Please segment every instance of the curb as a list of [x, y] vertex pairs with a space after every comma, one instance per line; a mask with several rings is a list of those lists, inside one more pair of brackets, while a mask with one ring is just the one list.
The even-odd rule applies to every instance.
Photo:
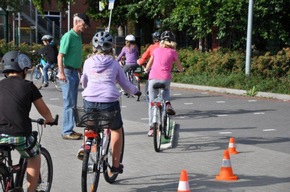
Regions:
[[[170, 85], [170, 86], [180, 88], [194, 89], [207, 91], [211, 91], [215, 92], [228, 94], [241, 95], [246, 96], [247, 91], [243, 90], [233, 89], [216, 87], [206, 86], [193, 85], [189, 84], [173, 83], [173, 81]], [[290, 95], [284, 94], [279, 94], [264, 92], [258, 92], [256, 96], [254, 97], [261, 97], [266, 98], [277, 99], [285, 101], [290, 101]]]

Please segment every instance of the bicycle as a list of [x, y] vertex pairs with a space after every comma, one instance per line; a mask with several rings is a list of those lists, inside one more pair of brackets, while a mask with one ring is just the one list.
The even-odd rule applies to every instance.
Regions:
[[[141, 85], [140, 87], [141, 82], [140, 75], [141, 75], [143, 70], [142, 71], [142, 66], [138, 66], [134, 67], [130, 67], [128, 71], [127, 70], [126, 75], [130, 82], [138, 88], [138, 91], [140, 91], [140, 89]], [[129, 97], [135, 97], [135, 95], [130, 95], [126, 93], [122, 90], [119, 92], [123, 92], [125, 96], [126, 95], [129, 99]], [[119, 62], [122, 67], [125, 65], [126, 61], [123, 59]], [[140, 101], [140, 96], [137, 96], [137, 101]]]
[[153, 136], [154, 148], [156, 152], [160, 152], [162, 136], [164, 136], [165, 139], [169, 139], [171, 137], [170, 122], [170, 116], [167, 114], [166, 109], [165, 101], [162, 96], [162, 92], [165, 88], [165, 84], [161, 83], [155, 83], [153, 86], [154, 89], [158, 89], [160, 91], [159, 92], [157, 96], [154, 100], [150, 102], [150, 106], [154, 109], [151, 110], [153, 111], [152, 115], [153, 121], [152, 119], [154, 132]]
[[[96, 192], [99, 184], [100, 173], [103, 173], [104, 179], [109, 183], [114, 183], [118, 175], [119, 174], [112, 174], [110, 170], [111, 170], [113, 161], [112, 151], [110, 147], [111, 136], [109, 127], [112, 121], [116, 115], [116, 111], [108, 112], [95, 111], [87, 113], [85, 111], [83, 108], [73, 108], [76, 125], [78, 127], [86, 127], [84, 134], [87, 138], [85, 142], [84, 151], [84, 156], [82, 164], [81, 184], [82, 192]], [[122, 134], [123, 142], [120, 157], [120, 163], [122, 163], [124, 151], [124, 130], [122, 127]]]
[[[12, 158], [12, 152], [16, 147], [12, 144], [0, 144], [0, 192], [20, 192], [27, 191], [26, 169], [27, 165], [27, 159], [20, 157], [18, 164], [14, 164]], [[31, 122], [37, 123], [38, 131], [33, 131], [34, 140], [35, 142], [30, 146], [34, 146], [37, 140], [37, 137], [39, 134], [38, 141], [40, 145], [41, 155], [41, 163], [39, 179], [39, 184], [36, 191], [39, 192], [49, 192], [51, 189], [53, 177], [53, 166], [52, 159], [49, 152], [40, 144], [42, 136], [43, 130], [44, 119], [41, 118], [37, 119], [32, 119]], [[54, 123], [46, 123], [49, 125], [58, 125], [58, 115], [56, 115]]]
[[[42, 87], [43, 81], [44, 83], [43, 67], [47, 64], [42, 54], [39, 63], [32, 69], [31, 74], [31, 81], [39, 88], [37, 89], [41, 89]], [[61, 91], [60, 81], [59, 80], [57, 74], [58, 76], [58, 67], [54, 65], [52, 65], [48, 70], [48, 81], [54, 84], [56, 89], [59, 91]]]

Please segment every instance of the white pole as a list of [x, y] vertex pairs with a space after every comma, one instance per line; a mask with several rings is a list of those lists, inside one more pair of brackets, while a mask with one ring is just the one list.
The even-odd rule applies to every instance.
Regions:
[[253, 21], [252, 23], [253, 11], [253, 1], [255, 0], [249, 0], [248, 15], [248, 19], [247, 36], [247, 40], [246, 57], [246, 68], [245, 72], [246, 76], [249, 76], [250, 74], [250, 65], [251, 57], [252, 41], [252, 25]]
[[71, 27], [70, 26], [70, 18], [71, 20], [70, 15], [70, 0], [68, 3], [68, 7], [67, 16], [68, 14], [67, 27], [68, 25], [67, 31], [69, 31]]
[[20, 45], [21, 41], [21, 21], [20, 12], [18, 12], [18, 47]]
[[112, 14], [112, 10], [111, 8], [110, 13], [109, 22], [107, 32], [111, 31], [110, 30], [111, 20]]

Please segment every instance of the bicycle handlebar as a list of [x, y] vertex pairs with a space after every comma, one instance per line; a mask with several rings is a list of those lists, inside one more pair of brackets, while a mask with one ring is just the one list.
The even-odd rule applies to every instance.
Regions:
[[[39, 119], [31, 119], [31, 122], [34, 122], [39, 124], [40, 125], [44, 125], [44, 121], [46, 121], [42, 118], [37, 118]], [[59, 115], [56, 115], [53, 122], [47, 123], [45, 124], [50, 125], [52, 126], [53, 125], [58, 125], [58, 121]]]

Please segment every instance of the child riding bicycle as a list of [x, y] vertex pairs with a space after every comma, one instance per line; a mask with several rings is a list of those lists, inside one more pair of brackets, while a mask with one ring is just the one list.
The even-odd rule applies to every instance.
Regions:
[[44, 45], [44, 47], [36, 51], [34, 49], [33, 53], [42, 54], [46, 57], [46, 64], [43, 68], [43, 77], [44, 81], [42, 85], [42, 87], [47, 87], [49, 83], [48, 82], [48, 69], [57, 63], [57, 59], [58, 51], [57, 47], [54, 43], [53, 41], [53, 37], [50, 35], [44, 35], [41, 39]]
[[165, 83], [165, 88], [162, 92], [163, 97], [166, 102], [166, 110], [169, 115], [175, 115], [175, 112], [171, 105], [170, 100], [170, 85], [172, 77], [171, 72], [173, 64], [174, 62], [176, 65], [178, 70], [182, 73], [183, 69], [178, 57], [177, 51], [174, 49], [176, 48], [175, 35], [170, 31], [164, 31], [161, 35], [160, 47], [154, 49], [149, 61], [144, 69], [145, 73], [150, 71], [149, 76], [149, 83], [148, 87], [149, 93], [149, 108], [148, 112], [149, 116], [149, 123], [150, 129], [147, 136], [153, 136], [152, 117], [150, 102], [154, 100], [158, 94], [158, 90], [152, 88], [155, 83]]
[[[135, 86], [129, 82], [122, 68], [119, 64], [117, 60], [114, 59], [113, 52], [113, 37], [107, 32], [102, 31], [97, 33], [92, 37], [92, 42], [95, 52], [94, 54], [85, 61], [83, 68], [83, 73], [81, 78], [81, 82], [84, 89], [82, 93], [85, 111], [88, 112], [95, 110], [107, 112], [105, 111], [117, 111], [116, 117], [112, 123], [111, 132], [111, 141], [113, 156], [113, 166], [111, 170], [112, 173], [123, 173], [123, 165], [119, 163], [120, 161], [120, 155], [122, 147], [122, 129], [123, 124], [120, 109], [119, 100], [120, 94], [116, 86], [116, 82], [127, 92], [131, 94], [142, 95]], [[84, 150], [83, 147], [78, 151], [78, 157], [80, 160]]]
[[136, 44], [136, 39], [134, 35], [130, 34], [131, 35], [127, 35], [125, 39], [125, 45], [122, 49], [120, 53], [117, 58], [117, 61], [121, 61], [123, 58], [124, 55], [126, 60], [124, 67], [123, 65], [123, 69], [125, 73], [131, 68], [135, 68], [138, 66], [137, 61], [137, 60], [139, 56], [139, 50], [137, 45]]
[[25, 80], [28, 71], [31, 67], [31, 62], [28, 56], [17, 51], [10, 51], [3, 56], [1, 63], [6, 78], [0, 81], [0, 134], [0, 144], [13, 144], [22, 157], [28, 158], [27, 170], [28, 192], [35, 192], [38, 184], [40, 169], [40, 154], [39, 145], [36, 141], [35, 147], [30, 145], [34, 142], [34, 138], [32, 135], [32, 125], [29, 116], [32, 102], [37, 110], [45, 119], [45, 123], [52, 123], [54, 120], [49, 109], [42, 99], [42, 96], [38, 89], [32, 82]]

